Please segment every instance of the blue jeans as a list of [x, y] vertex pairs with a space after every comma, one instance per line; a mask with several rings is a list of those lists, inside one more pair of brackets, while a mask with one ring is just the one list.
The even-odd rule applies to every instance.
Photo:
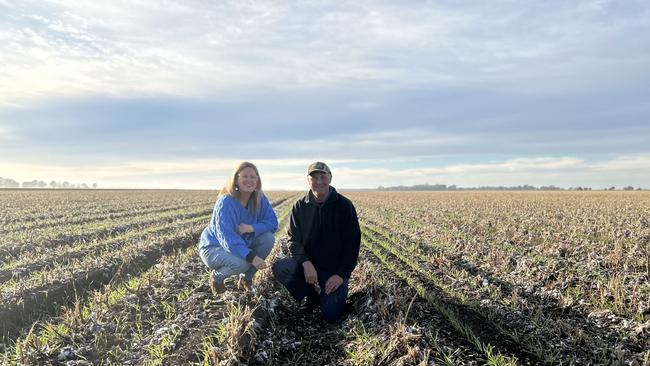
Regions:
[[[302, 265], [296, 262], [293, 258], [286, 257], [278, 260], [272, 266], [272, 271], [274, 276], [289, 292], [296, 301], [300, 301], [307, 296], [317, 296], [317, 293], [313, 287], [306, 282]], [[337, 321], [343, 314], [348, 293], [348, 279], [344, 279], [342, 284], [333, 293], [325, 294], [325, 283], [334, 273], [317, 270], [318, 280], [321, 290], [319, 298], [321, 315], [325, 321]]]
[[[215, 280], [221, 283], [228, 277], [244, 273], [246, 281], [252, 282], [254, 276], [257, 270], [254, 266], [243, 258], [229, 252], [219, 245], [204, 247], [199, 249], [199, 253], [202, 260], [207, 266], [213, 270], [212, 275]], [[250, 248], [259, 258], [266, 259], [273, 247], [275, 239], [271, 232], [267, 232], [257, 237], [253, 242]]]

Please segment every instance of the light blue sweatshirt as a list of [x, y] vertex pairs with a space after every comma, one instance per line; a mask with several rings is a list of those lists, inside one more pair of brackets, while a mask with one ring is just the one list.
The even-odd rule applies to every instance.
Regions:
[[[250, 246], [258, 236], [267, 232], [275, 232], [278, 227], [278, 222], [274, 211], [266, 196], [262, 196], [258, 213], [253, 213], [246, 208], [235, 198], [229, 195], [222, 195], [217, 200], [215, 204], [212, 217], [208, 226], [203, 230], [199, 244], [199, 248], [220, 245], [229, 252], [245, 259], [251, 251]], [[242, 223], [252, 225], [254, 229], [254, 233], [239, 234], [238, 227]]]

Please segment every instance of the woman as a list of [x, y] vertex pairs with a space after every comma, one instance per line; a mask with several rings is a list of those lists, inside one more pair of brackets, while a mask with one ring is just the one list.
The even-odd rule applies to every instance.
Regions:
[[256, 166], [249, 162], [242, 162], [233, 172], [226, 186], [221, 189], [213, 211], [213, 215], [209, 224], [202, 233], [199, 245], [199, 251], [201, 258], [206, 265], [212, 269], [210, 284], [213, 291], [219, 293], [225, 290], [224, 281], [227, 277], [244, 273], [244, 284], [248, 289], [252, 288], [253, 277], [258, 269], [262, 269], [267, 267], [265, 260], [272, 249], [275, 240], [273, 234], [277, 229], [278, 225], [277, 218], [269, 201], [262, 191], [262, 183]]

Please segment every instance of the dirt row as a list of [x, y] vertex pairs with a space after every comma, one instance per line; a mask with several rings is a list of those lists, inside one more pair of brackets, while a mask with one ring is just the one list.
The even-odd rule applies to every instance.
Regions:
[[464, 309], [458, 313], [470, 312], [472, 319], [484, 318], [487, 327], [501, 333], [500, 339], [512, 339], [524, 353], [549, 362], [560, 360], [572, 360], [577, 363], [594, 362], [598, 363], [610, 360], [642, 362], [650, 340], [643, 329], [628, 336], [620, 336], [623, 332], [616, 322], [609, 322], [593, 317], [591, 312], [564, 303], [558, 298], [499, 278], [498, 274], [474, 265], [460, 254], [454, 255], [441, 255], [438, 251], [427, 253], [426, 248], [418, 254], [408, 249], [408, 241], [400, 241], [401, 235], [383, 227], [378, 229], [371, 223], [365, 230], [372, 241], [389, 254], [391, 262], [402, 263], [400, 268], [411, 273], [411, 277], [422, 277], [424, 282], [442, 292], [456, 308]]
[[62, 227], [51, 229], [40, 229], [4, 235], [0, 244], [0, 263], [5, 265], [29, 253], [42, 253], [53, 252], [58, 248], [74, 245], [76, 243], [83, 243], [108, 237], [133, 230], [137, 230], [151, 226], [186, 218], [209, 214], [211, 210], [210, 205], [206, 205], [192, 210], [182, 209], [142, 215], [136, 214], [116, 220], [108, 220], [97, 222], [74, 224], [67, 227]]
[[[184, 227], [166, 235], [150, 235], [146, 240], [138, 242], [131, 246], [114, 251], [110, 251], [101, 256], [82, 261], [77, 270], [68, 271], [64, 268], [55, 268], [56, 273], [52, 273], [46, 280], [45, 284], [16, 291], [12, 293], [5, 293], [0, 308], [0, 318], [8, 320], [3, 322], [1, 330], [6, 343], [19, 335], [25, 333], [32, 322], [44, 316], [55, 314], [61, 305], [70, 304], [76, 298], [82, 298], [95, 289], [101, 288], [104, 284], [117, 283], [145, 271], [153, 265], [163, 256], [179, 249], [187, 248], [197, 243], [200, 233], [205, 226], [209, 219], [209, 214], [192, 220], [192, 225]], [[285, 202], [283, 197], [273, 204]]]
[[76, 217], [80, 213], [87, 215], [102, 213], [115, 213], [125, 211], [136, 211], [162, 205], [182, 205], [190, 203], [213, 202], [216, 198], [216, 191], [188, 191], [184, 192], [172, 191], [125, 191], [121, 190], [115, 191], [97, 190], [88, 191], [80, 190], [1, 190], [0, 195], [0, 202], [4, 208], [0, 215], [0, 225], [8, 226], [18, 223], [36, 223], [45, 220], [63, 220]]
[[[198, 257], [195, 247], [168, 255], [157, 261], [156, 265], [141, 274], [123, 282], [115, 281], [96, 293], [82, 309], [68, 308], [67, 314], [48, 327], [44, 327], [43, 332], [47, 333], [47, 329], [58, 329], [62, 323], [67, 330], [47, 342], [35, 342], [27, 337], [18, 343], [26, 345], [23, 350], [14, 350], [27, 364], [44, 362], [57, 364], [72, 361], [79, 364], [99, 364], [108, 362], [122, 364], [163, 363], [170, 364], [184, 364], [201, 361], [201, 344], [212, 335], [227, 315], [230, 304], [235, 302], [244, 304], [253, 303], [256, 296], [252, 293], [242, 293], [236, 290], [236, 284], [229, 283], [229, 291], [221, 297], [213, 297], [207, 284], [208, 271]], [[290, 201], [278, 200], [275, 209], [283, 212], [288, 210]]]
[[50, 230], [60, 227], [66, 228], [71, 225], [82, 224], [87, 224], [99, 221], [112, 220], [139, 215], [166, 212], [185, 209], [186, 210], [198, 207], [205, 207], [207, 203], [201, 202], [166, 205], [160, 203], [156, 204], [152, 203], [135, 207], [116, 207], [110, 210], [99, 210], [95, 212], [91, 212], [85, 211], [83, 215], [80, 215], [76, 212], [71, 212], [69, 216], [64, 217], [50, 218], [25, 222], [19, 221], [12, 225], [5, 225], [0, 231], [0, 235], [7, 235], [13, 232], [46, 228]]
[[69, 245], [56, 248], [41, 247], [37, 250], [23, 254], [20, 258], [6, 263], [0, 267], [0, 283], [10, 280], [20, 282], [39, 275], [39, 271], [70, 265], [81, 260], [89, 255], [97, 256], [108, 251], [116, 251], [147, 239], [152, 236], [162, 236], [180, 228], [185, 225], [191, 225], [196, 222], [203, 220], [209, 215], [209, 211], [204, 211], [176, 216], [171, 222], [167, 220], [149, 223], [137, 227], [137, 230], [117, 231], [106, 236], [102, 236], [90, 241], [78, 240]]

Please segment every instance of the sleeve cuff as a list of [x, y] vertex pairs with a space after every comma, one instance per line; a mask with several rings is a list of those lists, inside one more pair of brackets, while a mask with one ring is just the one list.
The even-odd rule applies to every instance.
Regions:
[[250, 263], [252, 263], [253, 259], [256, 255], [254, 251], [253, 253], [252, 249], [248, 254], [245, 259]]
[[347, 279], [351, 277], [351, 273], [339, 271], [338, 271], [334, 273], [338, 275], [343, 279]]
[[254, 231], [253, 233], [254, 237], [258, 237], [262, 232], [261, 232], [263, 229], [263, 225], [258, 223], [250, 225], [253, 227]]

